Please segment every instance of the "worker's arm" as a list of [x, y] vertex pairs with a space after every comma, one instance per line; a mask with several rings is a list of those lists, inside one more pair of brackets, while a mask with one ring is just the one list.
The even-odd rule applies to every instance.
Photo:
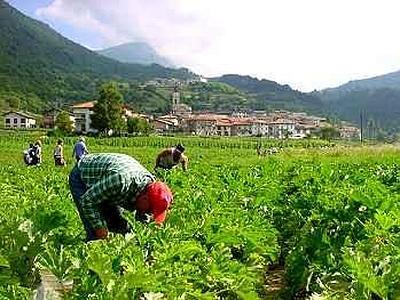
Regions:
[[181, 162], [183, 170], [186, 171], [188, 168], [188, 159], [183, 153], [181, 156]]
[[80, 200], [82, 211], [83, 216], [88, 222], [95, 231], [99, 229], [107, 229], [106, 223], [99, 210], [99, 206], [103, 201], [118, 199], [122, 195], [128, 191], [127, 185], [123, 183], [125, 182], [122, 175], [116, 173], [105, 177], [87, 190]]
[[87, 150], [86, 144], [83, 143], [84, 149], [84, 153], [87, 154], [89, 153], [88, 148]]

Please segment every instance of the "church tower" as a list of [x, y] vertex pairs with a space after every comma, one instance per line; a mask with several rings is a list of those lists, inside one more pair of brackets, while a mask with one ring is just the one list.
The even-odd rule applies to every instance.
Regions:
[[175, 84], [174, 89], [172, 95], [172, 103], [173, 107], [180, 104], [180, 94], [178, 88], [177, 84], [176, 86]]
[[175, 85], [173, 90], [172, 97], [172, 114], [174, 115], [178, 115], [182, 116], [185, 115], [189, 115], [193, 112], [192, 111], [191, 107], [183, 103], [180, 103], [180, 94], [179, 90], [178, 85]]

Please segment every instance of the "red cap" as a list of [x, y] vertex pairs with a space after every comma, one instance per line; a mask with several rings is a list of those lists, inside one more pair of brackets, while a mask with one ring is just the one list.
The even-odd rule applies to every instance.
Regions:
[[168, 186], [162, 182], [158, 181], [156, 182], [150, 183], [146, 190], [148, 199], [149, 199], [150, 209], [156, 224], [160, 224], [164, 222], [166, 216], [167, 210], [173, 198], [172, 193]]

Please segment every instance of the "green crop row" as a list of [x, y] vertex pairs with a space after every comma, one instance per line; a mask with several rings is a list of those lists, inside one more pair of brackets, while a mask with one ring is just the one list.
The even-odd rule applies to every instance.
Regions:
[[[87, 138], [87, 143], [94, 145], [100, 145], [116, 147], [169, 147], [181, 143], [188, 147], [216, 148], [225, 149], [255, 149], [260, 146], [263, 148], [315, 148], [332, 147], [336, 144], [323, 140], [316, 139], [294, 140], [278, 140], [270, 139], [250, 138], [238, 139], [240, 138], [202, 137], [191, 137], [179, 136], [175, 137], [159, 136], [136, 136], [138, 137], [100, 138]], [[23, 135], [11, 135], [7, 137], [0, 137], [0, 146], [5, 146], [9, 143], [19, 143], [24, 142], [27, 144], [39, 139], [45, 144], [54, 144], [57, 138], [49, 138], [39, 133], [35, 136]], [[76, 141], [78, 137], [67, 137], [63, 139], [66, 144], [73, 145]]]
[[[399, 152], [396, 148], [384, 147], [313, 149], [298, 149], [260, 158], [253, 149], [226, 149], [196, 146], [187, 147], [190, 163], [189, 171], [174, 170], [157, 174], [174, 190], [175, 202], [165, 225], [160, 228], [136, 223], [132, 215], [126, 214], [133, 227], [133, 233], [125, 237], [115, 236], [106, 241], [83, 244], [83, 230], [68, 190], [67, 176], [72, 164], [65, 168], [54, 168], [51, 159], [53, 139], [44, 145], [44, 164], [39, 167], [25, 167], [22, 163], [19, 150], [27, 143], [24, 139], [0, 140], [0, 188], [2, 192], [2, 204], [0, 210], [0, 299], [29, 299], [40, 281], [39, 270], [48, 269], [61, 280], [73, 280], [73, 290], [65, 295], [64, 299], [136, 299], [160, 295], [167, 299], [261, 299], [272, 297], [266, 292], [264, 279], [270, 265], [279, 264], [285, 269], [286, 283], [280, 294], [281, 299], [293, 299], [301, 293], [308, 295], [316, 293], [327, 299], [400, 299], [400, 181]], [[151, 144], [158, 139], [150, 138], [144, 146], [123, 146], [124, 140], [100, 140], [89, 139], [90, 152], [118, 152], [131, 154], [152, 170], [155, 156], [161, 147]], [[65, 147], [67, 157], [71, 156], [72, 140]]]

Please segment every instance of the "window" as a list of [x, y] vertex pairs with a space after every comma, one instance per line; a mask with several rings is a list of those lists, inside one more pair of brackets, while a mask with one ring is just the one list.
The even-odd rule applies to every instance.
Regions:
[[21, 123], [24, 124], [26, 123], [26, 119], [25, 118], [21, 118]]
[[5, 122], [6, 124], [10, 124], [10, 119], [8, 118], [6, 118]]
[[14, 118], [14, 124], [17, 124], [18, 123], [18, 119], [16, 118]]

